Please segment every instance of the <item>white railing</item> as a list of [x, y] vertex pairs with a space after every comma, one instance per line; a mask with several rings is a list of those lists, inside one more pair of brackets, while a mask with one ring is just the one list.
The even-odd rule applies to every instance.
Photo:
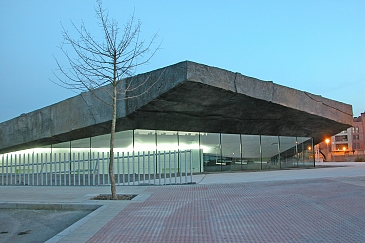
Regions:
[[[0, 185], [29, 185], [36, 186], [40, 185], [49, 186], [91, 186], [106, 185], [110, 184], [109, 167], [109, 153], [103, 152], [85, 152], [81, 153], [41, 153], [19, 154], [8, 154], [0, 155]], [[186, 150], [184, 151], [170, 151], [128, 152], [120, 152], [114, 153], [114, 165], [113, 169], [116, 182], [117, 185], [155, 185], [178, 184], [193, 183], [193, 171], [192, 150]]]

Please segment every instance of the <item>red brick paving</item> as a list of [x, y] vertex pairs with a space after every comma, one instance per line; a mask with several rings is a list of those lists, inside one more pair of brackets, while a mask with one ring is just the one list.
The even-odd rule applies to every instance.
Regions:
[[144, 202], [130, 204], [87, 242], [342, 242], [365, 242], [365, 186], [364, 177], [357, 177], [353, 179], [364, 183], [364, 187], [327, 179], [245, 183], [233, 184], [199, 185], [152, 187], [147, 190], [153, 194]]

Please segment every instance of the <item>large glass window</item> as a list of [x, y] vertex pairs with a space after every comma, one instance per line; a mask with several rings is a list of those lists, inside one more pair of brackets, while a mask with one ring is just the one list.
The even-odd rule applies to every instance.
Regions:
[[261, 141], [262, 161], [262, 169], [281, 169], [280, 145], [278, 137], [279, 136], [261, 136]]
[[158, 163], [156, 163], [157, 167], [157, 173], [162, 174], [166, 179], [166, 176], [171, 177], [170, 174], [174, 174], [179, 172], [178, 153], [178, 136], [177, 132], [169, 131], [156, 131], [157, 139], [157, 159]]
[[260, 170], [261, 168], [261, 159], [260, 140], [260, 136], [258, 135], [241, 135], [241, 143], [242, 149], [241, 147], [242, 155], [242, 169], [245, 170]]
[[69, 141], [66, 142], [54, 144], [52, 146], [52, 153], [70, 153], [71, 151], [70, 152], [71, 146], [71, 142]]
[[[246, 170], [258, 170], [279, 169], [291, 167], [305, 167], [314, 166], [313, 142], [312, 138], [304, 137], [297, 137], [254, 135], [210, 133], [187, 132], [183, 131], [143, 130], [139, 129], [119, 132], [115, 133], [114, 156], [114, 171], [117, 176], [118, 183], [122, 182], [133, 183], [138, 180], [137, 175], [141, 176], [147, 182], [162, 176], [167, 179], [172, 174], [178, 173], [181, 177], [186, 171], [203, 172]], [[109, 161], [110, 134], [98, 136], [54, 144], [49, 146], [14, 152], [12, 157], [8, 159], [4, 169], [10, 173], [32, 171], [39, 173], [48, 173], [46, 178], [56, 178], [56, 184], [65, 185], [71, 180], [75, 183], [91, 184], [100, 182], [107, 183], [109, 179], [108, 167]], [[338, 142], [335, 150], [348, 151], [348, 145], [344, 142]], [[347, 135], [338, 135], [335, 140], [343, 141], [347, 139]], [[30, 154], [34, 153], [33, 157], [29, 157], [30, 164], [25, 166], [24, 162], [29, 160], [25, 153]], [[84, 177], [85, 173], [92, 175], [96, 178]], [[359, 143], [353, 149], [359, 149]], [[354, 140], [359, 139], [356, 134]]]
[[240, 170], [242, 169], [241, 152], [241, 146], [240, 135], [238, 134], [221, 134], [222, 157], [222, 170]]
[[157, 137], [157, 150], [160, 151], [173, 151], [178, 150], [178, 136], [177, 132], [173, 131], [156, 131]]
[[298, 137], [297, 140], [298, 144], [297, 149], [298, 147], [298, 166], [301, 167], [305, 167], [314, 166], [314, 162], [313, 143], [311, 138], [305, 137]]
[[279, 137], [280, 141], [280, 149], [281, 153], [280, 155], [282, 168], [294, 167], [298, 167], [297, 147], [297, 142], [296, 137], [289, 137], [281, 136]]
[[200, 136], [200, 142], [201, 142], [200, 146], [203, 151], [203, 155], [204, 171], [221, 171], [223, 165], [221, 157], [221, 151], [220, 134], [218, 133], [201, 133]]
[[127, 131], [117, 132], [115, 135], [115, 148], [117, 152], [133, 151], [133, 130], [129, 130]]
[[107, 135], [103, 135], [94, 137], [91, 138], [91, 144], [92, 152], [108, 152], [110, 151], [109, 146], [110, 148], [110, 134], [105, 134]]
[[[138, 171], [143, 171], [144, 178], [147, 178], [148, 174], [148, 181], [152, 178], [156, 178], [156, 176], [161, 174], [161, 168], [158, 164], [159, 159], [158, 158], [157, 138], [157, 134], [155, 130], [145, 130], [139, 129], [134, 131], [134, 157], [133, 157], [136, 162], [135, 164], [132, 164], [132, 156], [127, 157], [127, 164], [126, 171], [129, 171], [129, 174], [133, 174]], [[159, 149], [164, 149], [164, 139], [160, 136], [161, 143]], [[165, 136], [165, 143], [167, 139]], [[138, 164], [141, 166], [138, 168]], [[160, 131], [160, 135], [162, 134]]]
[[91, 138], [87, 138], [83, 139], [75, 140], [71, 141], [71, 152], [74, 153], [86, 153], [90, 152], [91, 146]]
[[157, 142], [156, 131], [154, 130], [135, 130], [134, 133], [134, 151], [151, 151], [156, 152], [157, 148], [156, 144]]
[[203, 172], [203, 151], [199, 146], [200, 140], [199, 133], [195, 132], [178, 132], [178, 138], [179, 150], [182, 152], [187, 151], [191, 151], [192, 163], [193, 168], [193, 172]]

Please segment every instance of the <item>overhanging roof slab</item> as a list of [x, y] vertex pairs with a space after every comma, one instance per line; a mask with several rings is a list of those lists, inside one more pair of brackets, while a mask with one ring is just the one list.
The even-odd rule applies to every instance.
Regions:
[[[117, 125], [117, 131], [133, 129], [149, 129], [212, 132], [253, 134], [314, 137], [316, 142], [322, 141], [324, 137], [333, 135], [352, 126], [352, 106], [343, 103], [324, 98], [320, 96], [282, 86], [269, 81], [263, 81], [225, 70], [187, 61], [125, 79], [122, 85], [138, 87], [128, 95], [135, 98], [118, 100]], [[0, 153], [99, 135], [106, 134], [110, 132], [111, 108], [97, 99], [90, 93], [84, 93], [53, 105], [29, 113], [0, 124]], [[94, 92], [108, 100], [107, 94], [102, 88]]]

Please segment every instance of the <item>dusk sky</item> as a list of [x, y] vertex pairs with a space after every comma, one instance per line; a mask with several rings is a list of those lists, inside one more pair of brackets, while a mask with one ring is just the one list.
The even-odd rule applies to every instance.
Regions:
[[[365, 109], [365, 0], [359, 0], [269, 0], [265, 1], [189, 0], [180, 1], [154, 0], [103, 0], [103, 6], [109, 10], [110, 18], [114, 18], [122, 28], [132, 14], [142, 21], [141, 37], [147, 41], [155, 32], [159, 34], [158, 41], [162, 43], [161, 48], [148, 64], [138, 69], [138, 73], [150, 71], [182, 61], [188, 60], [237, 72], [249, 76], [319, 95], [352, 105], [354, 116], [359, 116]], [[60, 87], [49, 81], [54, 78], [53, 72], [57, 67], [53, 55], [62, 61], [63, 55], [58, 48], [62, 40], [62, 25], [68, 30], [72, 30], [71, 20], [78, 27], [82, 21], [97, 39], [101, 33], [94, 9], [96, 2], [91, 0], [36, 0], [32, 1], [20, 0], [0, 0], [0, 83], [0, 122], [14, 118], [22, 114], [59, 102], [77, 94]]]

